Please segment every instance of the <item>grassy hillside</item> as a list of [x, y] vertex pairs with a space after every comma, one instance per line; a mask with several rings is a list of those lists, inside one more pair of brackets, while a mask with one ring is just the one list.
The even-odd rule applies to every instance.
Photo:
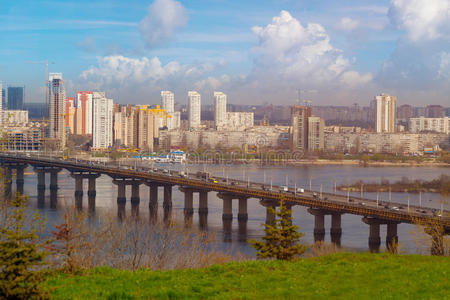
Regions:
[[332, 299], [366, 299], [370, 298], [383, 299], [450, 299], [450, 258], [408, 255], [368, 254], [341, 253], [323, 257], [304, 259], [293, 262], [271, 261], [252, 261], [215, 266], [204, 269], [198, 269], [167, 271], [158, 271], [142, 270], [133, 272], [104, 268], [92, 270], [83, 275], [72, 276], [61, 274], [56, 274], [48, 278], [47, 286], [53, 289], [53, 298], [58, 299], [194, 299], [291, 299], [295, 298]]

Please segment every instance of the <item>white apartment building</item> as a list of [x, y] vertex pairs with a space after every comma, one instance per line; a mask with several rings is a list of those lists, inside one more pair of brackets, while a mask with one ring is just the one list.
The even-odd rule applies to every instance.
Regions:
[[429, 131], [442, 133], [449, 134], [450, 132], [450, 117], [438, 118], [430, 118], [421, 117], [417, 118], [409, 118], [409, 131], [412, 133], [416, 133]]
[[168, 130], [173, 130], [177, 129], [181, 127], [181, 114], [182, 113], [178, 112], [167, 113], [167, 126]]
[[215, 106], [214, 118], [216, 131], [222, 129], [226, 126], [227, 122], [227, 95], [221, 92], [214, 92]]
[[55, 139], [59, 142], [59, 147], [64, 149], [65, 143], [65, 97], [65, 89], [63, 80], [62, 73], [50, 73], [48, 83], [48, 96], [50, 107], [50, 117], [49, 137]]
[[113, 140], [113, 99], [107, 99], [104, 92], [93, 92], [93, 129], [92, 133], [93, 143], [93, 148], [100, 149], [105, 149], [112, 146]]
[[188, 94], [188, 119], [189, 127], [190, 129], [199, 128], [201, 127], [201, 96], [198, 92], [194, 91], [189, 91]]
[[161, 99], [162, 109], [163, 109], [168, 113], [173, 113], [174, 111], [174, 93], [173, 93], [170, 91], [161, 91]]
[[325, 124], [323, 119], [319, 117], [312, 116], [308, 118], [308, 150], [312, 151], [323, 150], [324, 148], [324, 126]]
[[236, 130], [239, 131], [244, 130], [250, 128], [254, 126], [254, 113], [252, 112], [227, 112], [226, 115], [227, 121], [225, 127], [226, 125], [226, 130], [232, 131]]
[[376, 96], [374, 100], [375, 116], [375, 124], [376, 132], [380, 133], [384, 132], [391, 133], [395, 132], [396, 122], [396, 97], [388, 95], [383, 93], [382, 95]]
[[24, 110], [4, 110], [3, 113], [3, 123], [6, 124], [11, 124], [24, 125], [28, 123], [29, 122], [28, 111]]

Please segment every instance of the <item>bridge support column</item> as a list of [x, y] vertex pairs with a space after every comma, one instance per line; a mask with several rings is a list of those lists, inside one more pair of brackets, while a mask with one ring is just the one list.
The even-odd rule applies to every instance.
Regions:
[[247, 241], [247, 220], [238, 220], [238, 241], [246, 243]]
[[193, 190], [189, 188], [180, 188], [181, 191], [184, 192], [184, 216], [185, 224], [189, 227], [192, 223], [192, 219], [194, 211], [193, 208]]
[[95, 211], [95, 207], [96, 191], [96, 179], [101, 176], [99, 175], [92, 175], [88, 177], [88, 204], [89, 210], [91, 213]]
[[370, 251], [373, 252], [379, 252], [381, 243], [380, 232], [380, 227], [381, 221], [375, 218], [369, 218], [365, 217], [361, 220], [363, 220], [363, 222], [369, 225], [369, 237], [368, 242]]
[[331, 216], [331, 226], [330, 230], [331, 240], [335, 245], [340, 246], [341, 244], [342, 229], [341, 226], [341, 214], [339, 213], [333, 213]]
[[206, 229], [207, 227], [208, 204], [208, 191], [201, 190], [200, 192], [199, 190], [199, 206], [198, 210], [199, 216], [199, 224], [201, 229]]
[[199, 191], [199, 206], [198, 213], [201, 214], [208, 214], [208, 191], [207, 191], [201, 190], [203, 191]]
[[149, 187], [149, 206], [150, 218], [151, 222], [155, 223], [157, 219], [158, 203], [158, 186], [156, 183], [148, 182], [147, 184]]
[[245, 197], [240, 197], [239, 200], [239, 206], [238, 217], [238, 221], [242, 221], [246, 222], [248, 220], [247, 203], [247, 198]]
[[5, 187], [4, 191], [5, 197], [11, 197], [12, 193], [12, 178], [13, 180], [12, 172], [12, 168], [10, 167], [6, 167], [5, 178]]
[[324, 240], [325, 235], [324, 218], [325, 214], [322, 210], [318, 209], [311, 208], [307, 211], [313, 215], [314, 215], [314, 238], [315, 242], [323, 242]]
[[172, 186], [170, 185], [164, 185], [164, 195], [163, 206], [164, 210], [171, 210], [172, 208]]
[[24, 166], [20, 166], [16, 168], [16, 189], [18, 193], [23, 194], [24, 190], [24, 170], [26, 166], [26, 165]]
[[388, 222], [387, 225], [386, 245], [386, 248], [391, 252], [395, 253], [397, 252], [398, 240], [397, 231], [397, 227], [398, 223], [396, 222]]
[[82, 205], [83, 196], [83, 179], [82, 175], [76, 174], [78, 175], [73, 175], [71, 176], [75, 178], [75, 193], [74, 191], [75, 199], [75, 205], [79, 211], [80, 209], [81, 211], [83, 204]]
[[265, 223], [268, 224], [272, 224], [275, 220], [275, 216], [274, 211], [276, 208], [277, 202], [276, 200], [268, 199], [261, 199], [260, 202], [261, 205], [265, 207], [266, 207], [266, 219]]
[[60, 169], [52, 169], [50, 172], [50, 189], [51, 193], [52, 191], [56, 192], [58, 189], [58, 173], [62, 170]]
[[33, 170], [37, 173], [38, 185], [37, 183], [38, 199], [38, 208], [43, 208], [45, 205], [45, 191], [46, 187], [45, 180], [45, 171], [41, 169], [35, 169]]
[[138, 217], [139, 213], [139, 209], [140, 199], [139, 189], [141, 182], [137, 181], [134, 181], [131, 185], [132, 188], [131, 193], [131, 200], [132, 216], [134, 217]]
[[113, 180], [113, 183], [117, 185], [118, 187], [117, 201], [118, 211], [118, 216], [119, 220], [123, 220], [125, 216], [126, 195], [126, 181], [124, 180]]
[[223, 209], [222, 220], [231, 220], [233, 219], [232, 206], [232, 202], [233, 198], [232, 195], [226, 194], [219, 194], [219, 197], [222, 198], [223, 202]]

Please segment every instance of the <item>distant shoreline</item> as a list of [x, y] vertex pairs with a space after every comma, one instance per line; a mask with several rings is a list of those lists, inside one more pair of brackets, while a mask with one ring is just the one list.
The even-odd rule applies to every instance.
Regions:
[[442, 167], [446, 168], [450, 167], [450, 164], [441, 162], [422, 162], [418, 163], [413, 161], [407, 162], [365, 162], [358, 160], [330, 160], [320, 159], [314, 160], [278, 161], [273, 160], [266, 162], [254, 159], [229, 161], [225, 159], [223, 162], [217, 161], [207, 161], [197, 160], [187, 161], [191, 164], [197, 163], [204, 164], [215, 164], [220, 163], [241, 165], [244, 164], [271, 165], [277, 165], [300, 166], [307, 165], [311, 166], [318, 165], [316, 166], [339, 165], [357, 166], [366, 167]]

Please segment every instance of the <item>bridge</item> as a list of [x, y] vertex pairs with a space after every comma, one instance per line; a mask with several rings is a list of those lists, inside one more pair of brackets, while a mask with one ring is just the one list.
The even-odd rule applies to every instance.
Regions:
[[397, 225], [401, 223], [417, 224], [427, 226], [427, 231], [432, 237], [432, 254], [443, 254], [442, 236], [450, 233], [450, 220], [448, 211], [407, 205], [393, 202], [385, 203], [369, 199], [280, 186], [267, 186], [266, 184], [218, 177], [211, 178], [205, 172], [189, 173], [177, 171], [136, 166], [124, 166], [73, 159], [66, 159], [27, 154], [9, 153], [0, 153], [0, 164], [5, 170], [6, 193], [11, 191], [12, 173], [15, 169], [15, 178], [18, 192], [23, 194], [24, 170], [28, 165], [32, 166], [38, 177], [38, 201], [44, 201], [45, 189], [45, 174], [50, 172], [50, 185], [51, 199], [55, 197], [58, 186], [58, 173], [63, 169], [67, 169], [75, 180], [75, 205], [81, 208], [83, 193], [83, 179], [88, 179], [88, 200], [90, 208], [95, 208], [96, 186], [96, 179], [103, 174], [110, 176], [118, 189], [117, 203], [119, 217], [124, 216], [126, 200], [126, 186], [131, 186], [131, 199], [132, 208], [138, 208], [140, 200], [140, 185], [148, 185], [150, 194], [149, 210], [151, 214], [156, 214], [158, 203], [158, 187], [164, 187], [163, 208], [166, 215], [172, 209], [172, 188], [177, 185], [184, 194], [184, 216], [187, 223], [191, 221], [194, 212], [193, 201], [193, 193], [199, 193], [199, 204], [198, 211], [201, 223], [208, 213], [208, 192], [217, 192], [219, 198], [223, 200], [222, 221], [230, 227], [233, 218], [232, 209], [233, 199], [238, 201], [238, 220], [245, 223], [248, 219], [247, 200], [257, 198], [266, 209], [266, 224], [274, 221], [273, 209], [280, 205], [280, 200], [289, 208], [295, 205], [308, 207], [308, 212], [314, 215], [314, 241], [323, 241], [325, 236], [325, 216], [331, 216], [330, 236], [333, 243], [340, 245], [342, 232], [341, 223], [341, 215], [346, 214], [361, 215], [363, 222], [369, 225], [369, 247], [371, 251], [379, 251], [381, 242], [380, 225], [387, 225], [386, 246], [393, 249], [398, 242]]

